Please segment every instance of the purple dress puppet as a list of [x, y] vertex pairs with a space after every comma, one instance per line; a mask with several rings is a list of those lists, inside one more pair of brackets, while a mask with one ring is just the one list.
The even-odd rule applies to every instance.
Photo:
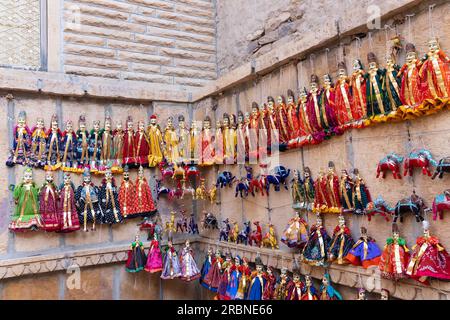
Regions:
[[188, 282], [194, 280], [199, 279], [201, 275], [198, 267], [195, 261], [193, 251], [190, 245], [189, 240], [186, 240], [185, 245], [181, 252], [180, 258], [181, 268], [181, 280]]
[[14, 128], [14, 134], [13, 147], [10, 153], [10, 155], [6, 163], [7, 166], [12, 167], [16, 164], [24, 165], [28, 165], [30, 155], [31, 139], [31, 132], [29, 128], [26, 123], [26, 115], [25, 111], [21, 111], [18, 116], [18, 120], [17, 124]]
[[181, 270], [177, 253], [175, 249], [171, 240], [169, 240], [168, 243], [168, 248], [164, 257], [163, 266], [163, 270], [161, 275], [161, 279], [170, 279], [179, 278], [181, 275]]
[[53, 174], [51, 171], [47, 171], [46, 174], [45, 182], [41, 188], [39, 198], [40, 210], [42, 225], [42, 229], [49, 232], [55, 231], [59, 230], [59, 225], [57, 209], [58, 197], [57, 189], [54, 183]]

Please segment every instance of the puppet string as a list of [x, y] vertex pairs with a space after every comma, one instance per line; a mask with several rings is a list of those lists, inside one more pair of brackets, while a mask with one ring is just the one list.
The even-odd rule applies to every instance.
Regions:
[[413, 40], [411, 24], [411, 18], [416, 14], [408, 14], [410, 15], [406, 15], [406, 17], [408, 21], [407, 25], [408, 33], [408, 39], [412, 44]]
[[313, 74], [315, 70], [314, 65], [314, 60], [315, 56], [316, 55], [312, 54], [310, 56], [310, 65], [311, 73]]
[[329, 64], [328, 55], [330, 50], [331, 49], [327, 48], [325, 50], [325, 56], [327, 71], [328, 73], [329, 68]]
[[429, 24], [430, 30], [430, 37], [433, 38], [435, 37], [434, 26], [432, 15], [432, 12], [435, 6], [435, 4], [433, 4], [429, 6], [428, 15]]

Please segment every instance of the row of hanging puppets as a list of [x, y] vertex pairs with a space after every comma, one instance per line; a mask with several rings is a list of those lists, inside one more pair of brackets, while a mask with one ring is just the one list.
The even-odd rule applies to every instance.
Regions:
[[[353, 61], [353, 73], [347, 77], [345, 63], [339, 63], [337, 79], [334, 85], [330, 74], [324, 75], [322, 87], [317, 76], [312, 74], [309, 91], [303, 88], [297, 100], [293, 91], [288, 89], [286, 102], [284, 97], [269, 97], [266, 103], [259, 105], [254, 102], [250, 113], [224, 114], [222, 120], [218, 120], [214, 130], [210, 118], [206, 117], [201, 125], [194, 121], [189, 129], [182, 114], [178, 119], [178, 129], [174, 124], [173, 118], [168, 119], [164, 131], [158, 125], [156, 116], [152, 114], [148, 128], [141, 119], [136, 128], [133, 121], [129, 116], [124, 129], [120, 120], [113, 130], [111, 118], [107, 116], [102, 129], [98, 120], [93, 122], [93, 129], [88, 132], [85, 116], [80, 116], [78, 130], [74, 130], [72, 121], [67, 121], [64, 132], [60, 130], [56, 116], [52, 117], [50, 129], [46, 130], [43, 119], [39, 118], [31, 130], [27, 125], [25, 112], [20, 112], [13, 134], [14, 140], [7, 165], [21, 164], [55, 170], [60, 168], [81, 174], [86, 166], [94, 172], [103, 171], [109, 164], [115, 172], [120, 172], [123, 165], [154, 167], [161, 163], [176, 166], [193, 163], [203, 165], [243, 163], [247, 160], [258, 159], [271, 152], [273, 146], [283, 150], [319, 143], [333, 135], [338, 135], [350, 128], [361, 128], [375, 123], [410, 119], [434, 113], [448, 106], [450, 87], [449, 59], [441, 49], [437, 40], [432, 38], [428, 45], [428, 52], [420, 60], [413, 44], [406, 44], [406, 63], [401, 67], [395, 63], [395, 53], [387, 57], [385, 68], [380, 67], [373, 52], [367, 55], [368, 68], [366, 72], [360, 59]], [[393, 46], [397, 53], [403, 46], [396, 36]]]

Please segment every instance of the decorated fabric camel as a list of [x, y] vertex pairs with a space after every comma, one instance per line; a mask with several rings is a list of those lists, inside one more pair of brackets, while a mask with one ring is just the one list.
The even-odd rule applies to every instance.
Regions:
[[445, 157], [440, 160], [437, 165], [435, 171], [432, 176], [432, 179], [434, 179], [438, 176], [441, 180], [443, 177], [444, 173], [450, 173], [450, 157]]
[[415, 217], [417, 222], [425, 221], [423, 215], [426, 209], [427, 209], [424, 203], [424, 201], [421, 197], [417, 196], [415, 192], [411, 196], [400, 200], [396, 205], [394, 209], [394, 218], [393, 223], [397, 222], [398, 218], [400, 218], [400, 222], [403, 222], [403, 217], [405, 213], [413, 213]]
[[433, 216], [433, 220], [437, 220], [438, 215], [440, 220], [444, 219], [443, 218], [443, 212], [446, 210], [450, 210], [450, 189], [446, 189], [443, 193], [436, 196], [433, 202], [432, 207]]
[[394, 179], [401, 179], [401, 164], [403, 161], [403, 157], [400, 156], [394, 153], [390, 153], [380, 161], [377, 167], [377, 176], [375, 177], [379, 178], [381, 173], [383, 180], [386, 176], [386, 171], [391, 171], [393, 175]]
[[437, 166], [437, 162], [433, 158], [430, 151], [423, 149], [416, 151], [412, 151], [404, 161], [404, 176], [408, 175], [412, 177], [413, 169], [416, 168], [421, 168], [424, 175], [431, 176], [430, 165]]

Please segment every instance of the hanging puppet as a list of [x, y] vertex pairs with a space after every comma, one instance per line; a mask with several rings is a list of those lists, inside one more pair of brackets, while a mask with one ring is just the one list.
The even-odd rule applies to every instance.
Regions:
[[150, 149], [148, 157], [148, 163], [149, 167], [156, 167], [163, 159], [163, 150], [164, 145], [163, 136], [160, 128], [157, 122], [157, 117], [153, 114], [150, 118], [150, 124], [147, 129], [147, 133], [149, 141], [148, 145]]
[[315, 75], [311, 75], [310, 89], [307, 100], [307, 113], [312, 131], [313, 138], [317, 141], [321, 141], [325, 138], [324, 129], [323, 124], [324, 120], [321, 116], [321, 102], [320, 98], [323, 90], [319, 88], [319, 78]]
[[167, 280], [168, 279], [173, 279], [178, 278], [182, 275], [181, 273], [181, 269], [178, 255], [173, 245], [172, 239], [168, 239], [168, 247], [165, 254], [163, 262], [163, 268], [161, 276], [161, 279]]
[[384, 81], [382, 87], [386, 94], [387, 100], [390, 107], [390, 111], [396, 111], [402, 104], [400, 97], [401, 95], [401, 81], [398, 77], [400, 70], [400, 66], [396, 64], [394, 55], [388, 55], [386, 58], [386, 66], [383, 71], [384, 75]]
[[211, 267], [208, 272], [204, 278], [204, 283], [210, 291], [215, 292], [217, 292], [221, 276], [221, 273], [223, 262], [220, 251], [217, 248], [214, 258], [213, 258]]
[[310, 228], [309, 238], [302, 252], [303, 260], [306, 263], [315, 266], [322, 266], [326, 263], [328, 248], [329, 250], [330, 238], [322, 224], [322, 219], [318, 213], [316, 224]]
[[231, 271], [234, 264], [230, 253], [228, 252], [226, 255], [225, 261], [222, 265], [222, 270], [219, 283], [218, 286], [216, 299], [221, 300], [229, 300], [229, 298], [227, 295], [227, 290], [231, 276]]
[[90, 163], [90, 167], [92, 172], [96, 172], [99, 171], [99, 166], [101, 158], [102, 144], [102, 133], [100, 129], [100, 121], [94, 119], [93, 123], [93, 127], [90, 132], [89, 137], [89, 149]]
[[164, 130], [163, 138], [165, 147], [164, 152], [164, 156], [168, 164], [176, 164], [177, 160], [180, 157], [179, 152], [179, 143], [177, 135], [173, 122], [173, 117], [169, 117], [167, 120], [167, 124]]
[[287, 228], [285, 229], [281, 238], [281, 242], [282, 242], [291, 248], [303, 248], [308, 239], [307, 224], [305, 220], [300, 217], [300, 213], [296, 211], [294, 217], [290, 219]]
[[88, 131], [86, 127], [86, 122], [85, 115], [80, 115], [78, 125], [78, 129], [76, 133], [77, 142], [76, 147], [76, 156], [79, 172], [83, 172], [84, 168], [89, 167], [89, 142], [90, 136]]
[[328, 74], [323, 75], [324, 83], [320, 99], [322, 125], [322, 127], [328, 129], [329, 134], [338, 134], [342, 132], [338, 129], [339, 124], [337, 120], [335, 101], [335, 91], [334, 86], [332, 82], [331, 76]]
[[353, 204], [354, 196], [354, 183], [352, 179], [350, 177], [347, 171], [348, 170], [343, 169], [342, 171], [341, 169], [341, 176], [339, 184], [339, 188], [340, 200], [342, 204], [343, 212], [353, 212], [354, 210], [354, 202]]
[[213, 252], [212, 248], [208, 248], [207, 254], [206, 255], [205, 260], [202, 266], [200, 274], [201, 274], [199, 281], [202, 286], [208, 289], [208, 285], [205, 284], [205, 278], [209, 271], [212, 265], [213, 259]]
[[380, 260], [381, 252], [378, 246], [375, 242], [375, 240], [367, 235], [367, 230], [365, 227], [361, 227], [361, 236], [359, 240], [355, 243], [353, 247], [350, 251], [345, 257], [350, 263], [356, 266], [361, 266], [366, 269], [372, 266], [378, 266]]
[[234, 263], [231, 267], [230, 272], [230, 277], [226, 291], [226, 295], [229, 300], [236, 300], [236, 299], [238, 292], [239, 285], [241, 278], [242, 275], [241, 270], [241, 260], [239, 256], [237, 255], [234, 259]]
[[153, 236], [153, 239], [151, 240], [150, 247], [147, 259], [144, 270], [150, 273], [154, 273], [162, 271], [162, 254], [160, 249], [160, 245], [158, 239], [158, 234], [155, 232]]
[[62, 134], [59, 128], [58, 123], [57, 116], [53, 115], [51, 119], [51, 127], [47, 130], [46, 135], [46, 156], [45, 154], [46, 162], [46, 167], [45, 165], [46, 170], [57, 170], [61, 165], [61, 156], [60, 149], [61, 138]]
[[237, 138], [235, 130], [232, 126], [230, 114], [229, 116], [226, 112], [223, 116], [223, 124], [222, 129], [223, 139], [224, 155], [223, 153], [224, 159], [224, 164], [235, 164], [236, 150]]
[[322, 279], [322, 283], [320, 287], [319, 298], [321, 300], [343, 300], [342, 296], [341, 295], [332, 285], [330, 276], [328, 272], [325, 272], [323, 277]]
[[130, 179], [128, 165], [125, 166], [123, 173], [123, 179], [121, 185], [119, 189], [119, 194], [118, 196], [119, 200], [120, 210], [124, 218], [134, 218], [138, 216], [136, 209], [136, 189], [133, 183]]
[[362, 118], [362, 110], [353, 104], [353, 98], [351, 94], [351, 80], [347, 75], [345, 62], [341, 61], [338, 65], [338, 77], [336, 81], [335, 88], [335, 105], [338, 123], [342, 126], [348, 125]]
[[293, 91], [289, 89], [287, 92], [287, 103], [286, 110], [288, 129], [288, 148], [291, 149], [298, 147], [298, 140], [300, 136], [300, 127], [298, 114], [299, 114], [298, 108], [296, 103], [295, 96]]
[[409, 260], [409, 249], [407, 248], [405, 239], [404, 239], [399, 236], [399, 231], [397, 223], [392, 223], [392, 237], [388, 238], [382, 254], [380, 259], [379, 268], [381, 272], [382, 277], [393, 280], [398, 280], [407, 277], [406, 270], [407, 264]]
[[128, 252], [128, 258], [126, 264], [126, 271], [129, 272], [133, 273], [142, 271], [144, 269], [145, 263], [147, 259], [144, 249], [144, 245], [143, 244], [140, 240], [140, 236], [136, 234], [135, 239], [132, 243]]
[[115, 172], [121, 171], [122, 166], [124, 162], [124, 142], [125, 132], [123, 129], [122, 121], [118, 120], [117, 122], [116, 120], [116, 127], [112, 133], [112, 158], [114, 162], [113, 163], [112, 171]]
[[292, 282], [288, 283], [287, 288], [287, 295], [286, 300], [301, 300], [303, 291], [304, 289], [304, 284], [301, 280], [300, 274], [300, 270], [297, 266], [293, 268], [293, 277]]
[[10, 155], [6, 163], [7, 166], [12, 167], [16, 164], [24, 165], [28, 164], [30, 160], [31, 138], [31, 132], [29, 128], [26, 123], [26, 111], [20, 111], [18, 117], [17, 125], [14, 127], [13, 136], [14, 134], [12, 150], [10, 151]]
[[[260, 113], [258, 104], [256, 102], [252, 102], [252, 109], [248, 125], [247, 126], [246, 138], [248, 142], [249, 160], [256, 161], [259, 155], [259, 144], [258, 146], [260, 131]], [[265, 132], [261, 132], [261, 134], [266, 134]]]
[[367, 80], [366, 94], [367, 102], [367, 116], [370, 118], [378, 118], [382, 119], [384, 115], [385, 115], [391, 111], [389, 100], [387, 98], [386, 92], [383, 87], [383, 79], [385, 75], [385, 70], [379, 69], [376, 56], [373, 52], [369, 52], [367, 56], [368, 63], [369, 65], [369, 69], [365, 76]]
[[136, 214], [144, 217], [147, 216], [153, 215], [157, 210], [155, 206], [151, 191], [148, 183], [144, 175], [144, 170], [142, 166], [140, 166], [138, 172], [137, 179], [135, 183], [135, 202]]
[[9, 230], [16, 232], [31, 230], [36, 230], [42, 226], [42, 222], [39, 213], [39, 205], [38, 201], [39, 195], [39, 187], [36, 186], [33, 180], [33, 171], [30, 167], [26, 167], [24, 170], [22, 182], [14, 187], [13, 196], [16, 206], [9, 225]]
[[301, 300], [319, 300], [318, 294], [316, 289], [315, 288], [311, 278], [309, 275], [305, 275], [305, 285], [302, 292]]
[[189, 132], [189, 128], [187, 128], [184, 115], [179, 115], [178, 120], [177, 136], [179, 140], [179, 160], [178, 158], [176, 162], [179, 166], [183, 163], [188, 165], [188, 160], [190, 157], [190, 147]]
[[141, 119], [138, 123], [138, 129], [135, 133], [134, 138], [135, 154], [135, 158], [134, 156], [136, 166], [147, 166], [149, 163], [149, 151], [151, 147], [149, 138], [145, 130], [145, 123]]
[[352, 111], [356, 114], [358, 114], [358, 118], [354, 119], [356, 120], [365, 119], [368, 115], [366, 94], [367, 86], [364, 68], [360, 60], [356, 59], [353, 62], [353, 72], [350, 81], [351, 90], [352, 94]]
[[134, 140], [135, 133], [134, 130], [134, 124], [133, 120], [131, 116], [128, 116], [126, 123], [126, 130], [123, 137], [123, 164], [131, 167], [132, 166], [134, 167], [136, 162], [135, 159], [136, 152], [136, 148]]
[[190, 246], [189, 240], [185, 240], [185, 246], [182, 250], [180, 256], [181, 270], [181, 274], [180, 278], [181, 280], [189, 282], [200, 278], [201, 274], [199, 269], [195, 261], [193, 249]]
[[[104, 171], [107, 169], [107, 165], [112, 161], [113, 157], [113, 134], [111, 120], [110, 116], [106, 115], [104, 123], [104, 127], [101, 131], [102, 142], [101, 145], [102, 145], [100, 159], [100, 165], [99, 167], [100, 171]], [[112, 170], [112, 165], [111, 168]]]
[[72, 172], [76, 171], [77, 161], [76, 162], [77, 140], [77, 136], [73, 129], [73, 124], [71, 120], [67, 120], [66, 123], [65, 129], [62, 135], [61, 141], [62, 163], [62, 170]]
[[342, 209], [340, 198], [339, 189], [339, 179], [335, 171], [335, 167], [334, 162], [330, 161], [328, 164], [328, 170], [326, 178], [327, 182], [326, 193], [327, 193], [326, 198], [329, 200], [328, 205], [328, 212], [333, 213], [340, 213]]
[[347, 263], [344, 259], [353, 247], [355, 243], [351, 235], [350, 229], [346, 226], [344, 217], [341, 213], [339, 216], [339, 223], [334, 230], [332, 239], [330, 240], [330, 244], [328, 254], [328, 261], [334, 263], [341, 265]]
[[202, 146], [201, 150], [202, 154], [201, 156], [202, 162], [201, 160], [201, 165], [205, 166], [209, 166], [213, 164], [214, 164], [214, 135], [213, 130], [211, 127], [211, 120], [209, 116], [206, 116], [203, 121], [203, 126], [201, 135], [202, 141]]
[[408, 106], [414, 107], [421, 103], [423, 99], [422, 100], [421, 83], [419, 73], [421, 65], [422, 65], [418, 58], [415, 46], [411, 43], [407, 43], [405, 47], [406, 55], [405, 63], [402, 67], [397, 75], [398, 78], [401, 78], [400, 98], [403, 105]]
[[299, 133], [300, 138], [297, 146], [301, 146], [310, 140], [312, 132], [313, 134], [313, 129], [311, 125], [311, 121], [309, 117], [308, 102], [308, 93], [305, 87], [300, 89], [298, 105], [298, 111]]
[[46, 153], [46, 131], [43, 118], [39, 117], [37, 120], [36, 125], [31, 130], [31, 151], [30, 160], [32, 165], [36, 168], [44, 168], [46, 161], [45, 157]]
[[358, 168], [353, 170], [354, 176], [355, 174], [354, 182], [353, 203], [355, 208], [354, 213], [360, 215], [365, 214], [367, 206], [372, 200], [368, 189], [364, 180], [360, 177]]
[[41, 228], [45, 231], [50, 232], [59, 230], [59, 225], [57, 207], [59, 197], [57, 188], [54, 182], [53, 174], [51, 171], [47, 171], [45, 175], [45, 181], [40, 190], [39, 200], [41, 220], [42, 224]]
[[95, 231], [95, 225], [96, 221], [102, 221], [103, 216], [99, 200], [99, 189], [91, 180], [91, 176], [89, 168], [85, 168], [83, 175], [83, 180], [82, 184], [77, 189], [75, 197], [77, 206], [77, 210], [79, 215], [79, 221], [83, 223], [83, 231], [88, 232], [87, 224], [88, 222], [92, 223], [92, 230]]
[[63, 184], [60, 186], [59, 191], [58, 203], [57, 207], [58, 211], [58, 220], [60, 224], [59, 229], [60, 232], [71, 232], [79, 230], [80, 228], [79, 218], [76, 205], [75, 196], [75, 187], [71, 179], [70, 173], [64, 173]]
[[280, 152], [286, 149], [290, 140], [290, 131], [287, 111], [287, 107], [283, 96], [277, 96], [277, 103], [275, 107], [275, 113], [276, 127], [279, 131], [279, 142]]
[[236, 134], [237, 144], [236, 149], [237, 155], [236, 153], [237, 164], [245, 164], [245, 163], [248, 159], [248, 143], [246, 140], [245, 121], [244, 117], [244, 113], [241, 111], [238, 112], [237, 121]]
[[271, 265], [267, 268], [266, 277], [266, 283], [264, 287], [264, 290], [262, 300], [273, 300], [275, 295], [275, 291], [277, 280], [277, 279], [274, 273], [274, 269]]
[[287, 273], [287, 269], [286, 267], [282, 267], [280, 271], [280, 275], [275, 289], [274, 296], [274, 300], [286, 300], [288, 296], [288, 291], [290, 283], [290, 281], [289, 277]]
[[242, 259], [242, 263], [239, 268], [241, 275], [239, 280], [239, 284], [238, 289], [235, 300], [242, 300], [246, 299], [249, 285], [250, 285], [251, 281], [251, 274], [252, 272], [249, 265], [248, 266], [248, 262], [247, 258], [243, 257]]
[[103, 216], [102, 223], [109, 224], [113, 224], [122, 222], [123, 218], [121, 213], [118, 193], [118, 189], [110, 167], [108, 167], [105, 172], [105, 176], [102, 182], [102, 186], [100, 188], [99, 195], [100, 205], [102, 210]]
[[247, 299], [248, 300], [262, 300], [262, 298], [264, 294], [264, 290], [266, 283], [266, 274], [264, 271], [264, 266], [260, 257], [258, 255], [255, 260], [256, 269], [251, 275], [251, 279], [248, 290]]

